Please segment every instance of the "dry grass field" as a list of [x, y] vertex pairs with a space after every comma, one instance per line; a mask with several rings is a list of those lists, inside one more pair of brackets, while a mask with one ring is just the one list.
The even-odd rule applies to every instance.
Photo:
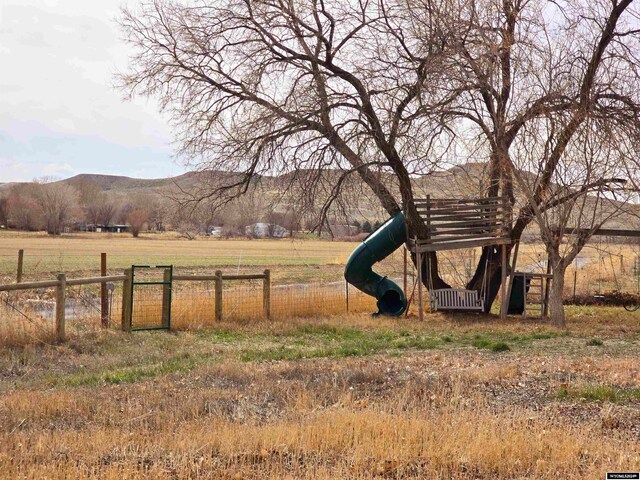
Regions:
[[[1, 233], [1, 273], [11, 281], [18, 246], [27, 250], [26, 278], [49, 278], [55, 270], [66, 270], [72, 277], [95, 272], [100, 251], [107, 251], [114, 271], [134, 263], [173, 263], [181, 271], [233, 270], [254, 271], [270, 267], [276, 281], [272, 293], [273, 321], [262, 319], [261, 281], [224, 286], [224, 322], [214, 322], [211, 284], [174, 284], [172, 332], [121, 333], [117, 328], [102, 331], [95, 312], [67, 321], [68, 342], [55, 345], [51, 321], [22, 309], [28, 294], [11, 294], [16, 310], [3, 303], [0, 312], [0, 478], [147, 478], [151, 479], [374, 478], [510, 479], [603, 478], [606, 471], [640, 470], [640, 313], [605, 307], [568, 307], [568, 329], [559, 331], [540, 321], [473, 316], [429, 314], [423, 324], [414, 317], [395, 319], [372, 318], [373, 299], [353, 292], [350, 297], [350, 313], [345, 312], [343, 287], [328, 284], [340, 277], [343, 263], [356, 244], [305, 240], [180, 240], [162, 237], [140, 239], [72, 236], [59, 238]], [[613, 289], [625, 275], [630, 278], [634, 247], [613, 245], [607, 252], [587, 248], [578, 267], [580, 289]], [[473, 266], [472, 253], [445, 256], [442, 263], [451, 282], [464, 277]], [[521, 249], [522, 268], [543, 269], [543, 249], [535, 245]], [[397, 277], [403, 256], [395, 255], [383, 263], [380, 271]], [[70, 287], [69, 298], [77, 298], [83, 293]], [[281, 285], [299, 282], [313, 285]]]
[[604, 478], [604, 471], [638, 470], [640, 463], [640, 313], [630, 314], [620, 309], [569, 307], [569, 329], [561, 332], [541, 323], [430, 315], [422, 325], [414, 320], [373, 319], [363, 314], [281, 321], [225, 322], [210, 329], [190, 332], [125, 334], [94, 329], [76, 330], [67, 344], [0, 349], [0, 478], [210, 478], [231, 479], [276, 478], [400, 478], [487, 479]]
[[209, 238], [190, 240], [180, 239], [170, 234], [156, 235], [142, 235], [137, 240], [128, 234], [71, 234], [58, 237], [50, 237], [43, 233], [0, 232], [0, 276], [9, 279], [15, 278], [17, 251], [21, 248], [25, 250], [24, 278], [31, 279], [50, 278], [55, 272], [63, 271], [75, 276], [89, 272], [98, 272], [100, 267], [100, 252], [107, 252], [109, 271], [119, 272], [133, 264], [171, 264], [183, 271], [214, 270], [219, 267], [225, 269], [260, 269], [282, 266], [294, 272], [294, 276], [304, 280], [306, 268], [313, 272], [317, 266], [329, 266], [329, 270], [338, 272], [355, 246], [355, 243], [297, 239], [259, 240], [228, 240]]
[[[263, 239], [259, 240], [199, 238], [191, 241], [178, 238], [175, 234], [146, 234], [135, 240], [128, 234], [72, 234], [55, 237], [40, 233], [0, 231], [0, 282], [11, 282], [15, 280], [18, 248], [25, 249], [24, 280], [51, 279], [56, 272], [65, 271], [69, 278], [99, 274], [100, 252], [107, 252], [109, 272], [115, 274], [134, 264], [172, 264], [179, 273], [212, 272], [219, 268], [226, 272], [255, 272], [270, 267], [274, 282], [283, 284], [341, 280], [345, 262], [357, 244], [352, 242], [295, 239]], [[581, 252], [579, 263], [573, 265], [567, 270], [566, 293], [572, 295], [574, 270], [577, 270], [576, 287], [578, 292], [591, 293], [619, 289], [635, 293], [638, 285], [633, 275], [634, 260], [640, 253], [640, 246], [593, 241]], [[479, 251], [463, 250], [442, 253], [440, 265], [445, 279], [455, 286], [460, 286], [471, 276]], [[520, 248], [518, 268], [533, 271], [545, 271], [546, 254], [543, 244], [524, 244]], [[386, 275], [397, 278], [402, 275], [402, 255], [400, 250], [384, 261], [380, 269]]]

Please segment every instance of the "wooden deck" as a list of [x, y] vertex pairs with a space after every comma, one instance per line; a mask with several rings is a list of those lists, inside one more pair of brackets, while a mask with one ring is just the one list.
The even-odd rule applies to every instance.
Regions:
[[447, 250], [509, 244], [508, 230], [510, 223], [510, 210], [506, 197], [495, 197], [471, 199], [434, 199], [429, 197], [415, 201], [417, 209], [427, 228], [427, 236], [408, 240], [407, 245], [410, 251], [423, 253], [433, 251]]

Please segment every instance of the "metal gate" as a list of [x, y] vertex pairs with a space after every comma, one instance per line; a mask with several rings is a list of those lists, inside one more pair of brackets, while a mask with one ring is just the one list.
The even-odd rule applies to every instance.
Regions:
[[131, 270], [131, 300], [132, 304], [129, 310], [129, 323], [132, 331], [171, 329], [171, 297], [173, 274], [173, 265], [132, 265]]

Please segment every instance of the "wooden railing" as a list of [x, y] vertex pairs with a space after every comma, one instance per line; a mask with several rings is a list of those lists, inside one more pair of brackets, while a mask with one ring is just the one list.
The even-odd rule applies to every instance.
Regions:
[[65, 273], [59, 273], [56, 280], [28, 282], [0, 285], [0, 292], [5, 291], [14, 291], [52, 288], [56, 288], [56, 306], [55, 310], [56, 314], [55, 324], [56, 338], [59, 341], [64, 341], [66, 337], [65, 328], [66, 287], [71, 286], [95, 284], [105, 284], [111, 282], [117, 282], [126, 280], [126, 275], [118, 275], [94, 277], [71, 279], [67, 279]]
[[501, 197], [494, 197], [482, 199], [468, 199], [464, 200], [448, 199], [432, 199], [428, 197], [424, 200], [417, 200], [416, 204], [419, 212], [427, 225], [427, 238], [421, 240], [434, 243], [445, 241], [471, 239], [489, 236], [501, 236], [505, 234], [507, 209], [505, 199]]
[[428, 196], [424, 199], [415, 200], [416, 207], [427, 228], [425, 237], [411, 240], [412, 245], [418, 244], [435, 250], [438, 245], [445, 246], [455, 243], [462, 242], [473, 245], [475, 241], [493, 238], [503, 238], [507, 236], [510, 222], [510, 209], [506, 197], [495, 197], [468, 199], [433, 199]]

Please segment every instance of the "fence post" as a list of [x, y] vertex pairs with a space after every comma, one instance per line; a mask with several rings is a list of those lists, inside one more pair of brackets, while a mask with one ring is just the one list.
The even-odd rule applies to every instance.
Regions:
[[[101, 323], [103, 327], [108, 328], [109, 326], [108, 298], [107, 287], [106, 283], [100, 283], [101, 307]], [[107, 276], [107, 253], [101, 253], [101, 276]]]
[[166, 328], [170, 328], [170, 320], [171, 298], [171, 281], [172, 277], [170, 269], [165, 269], [163, 277], [164, 286], [163, 284], [162, 305], [162, 327]]
[[122, 330], [126, 332], [131, 332], [131, 328], [132, 297], [132, 268], [127, 268], [129, 269], [125, 269], [124, 273], [126, 277], [123, 282], [122, 305], [122, 318], [121, 320]]
[[346, 311], [348, 314], [349, 310], [349, 284], [347, 280], [345, 278], [345, 288], [346, 306]]
[[264, 313], [267, 319], [271, 319], [271, 285], [270, 272], [269, 268], [264, 270], [263, 291], [263, 307]]
[[215, 273], [216, 278], [215, 279], [215, 317], [216, 321], [221, 321], [222, 319], [222, 273], [219, 269]]
[[508, 287], [507, 284], [507, 258], [506, 245], [503, 244], [501, 247], [501, 281], [500, 292], [501, 296], [500, 315], [500, 319], [506, 319], [508, 307], [509, 300], [507, 292]]
[[19, 249], [18, 253], [18, 258], [17, 273], [16, 282], [18, 283], [22, 283], [23, 269], [24, 249]]
[[56, 337], [57, 341], [62, 342], [65, 340], [65, 326], [66, 280], [66, 273], [59, 273], [57, 276], [58, 284], [56, 287]]

